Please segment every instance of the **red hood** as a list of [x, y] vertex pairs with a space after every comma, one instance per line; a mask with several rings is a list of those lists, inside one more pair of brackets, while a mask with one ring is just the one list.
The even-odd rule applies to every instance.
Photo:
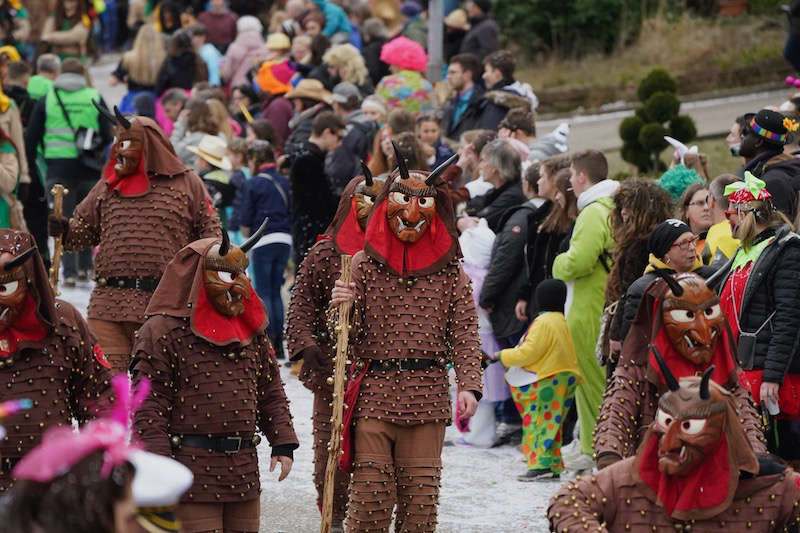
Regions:
[[251, 289], [250, 297], [244, 300], [245, 308], [243, 313], [234, 317], [228, 317], [220, 314], [210, 302], [204, 285], [199, 291], [196, 307], [191, 316], [192, 329], [197, 335], [216, 345], [226, 345], [232, 343], [244, 344], [253, 337], [256, 332], [260, 332], [265, 321], [265, 315], [264, 306], [254, 289]]
[[0, 333], [0, 358], [6, 358], [17, 351], [18, 346], [28, 343], [35, 343], [42, 340], [47, 335], [47, 329], [39, 320], [36, 315], [36, 303], [29, 291], [26, 299], [22, 313], [13, 324], [8, 327], [4, 332]]
[[345, 218], [334, 235], [331, 236], [335, 245], [340, 252], [351, 256], [363, 249], [365, 238], [365, 233], [358, 222], [355, 197], [351, 197], [350, 202], [350, 208]]
[[141, 159], [137, 170], [134, 174], [121, 178], [117, 174], [114, 168], [116, 162], [110, 158], [104, 167], [103, 178], [107, 183], [110, 191], [117, 191], [123, 196], [138, 196], [143, 194], [149, 190], [149, 180], [144, 169], [144, 158]]

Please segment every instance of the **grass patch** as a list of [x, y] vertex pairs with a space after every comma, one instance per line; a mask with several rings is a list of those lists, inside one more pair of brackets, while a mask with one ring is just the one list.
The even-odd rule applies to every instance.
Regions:
[[[704, 153], [708, 156], [708, 169], [711, 179], [723, 173], [735, 173], [742, 165], [741, 158], [736, 158], [731, 156], [724, 137], [702, 139], [690, 144], [697, 144], [699, 152]], [[605, 153], [609, 166], [609, 176], [623, 175], [636, 176], [636, 168], [623, 160], [618, 149]], [[662, 152], [661, 159], [666, 163], [670, 162], [673, 152], [671, 148]], [[658, 178], [661, 174], [648, 177]]]

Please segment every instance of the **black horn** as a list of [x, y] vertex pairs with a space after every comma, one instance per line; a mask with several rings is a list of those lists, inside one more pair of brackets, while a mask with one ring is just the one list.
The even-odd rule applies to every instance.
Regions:
[[654, 355], [667, 385], [670, 391], [676, 391], [679, 387], [678, 381], [672, 373], [657, 347], [653, 345], [651, 345]]
[[677, 297], [681, 297], [684, 291], [678, 282], [667, 270], [658, 268], [653, 270], [653, 272], [664, 280], [672, 291], [673, 295]]
[[712, 364], [703, 374], [701, 379], [700, 386], [699, 394], [701, 399], [706, 400], [710, 399], [709, 382], [710, 378], [715, 368]]
[[716, 291], [721, 282], [726, 279], [731, 270], [732, 265], [738, 253], [738, 250], [723, 266], [706, 279], [706, 284], [709, 289]]
[[218, 253], [220, 257], [224, 257], [230, 249], [230, 242], [229, 237], [226, 230], [223, 228], [221, 232], [222, 237]]
[[360, 160], [360, 163], [365, 180], [366, 185], [369, 187], [373, 187], [373, 177], [371, 172], [368, 167], [363, 160]]
[[246, 253], [259, 241], [264, 234], [267, 228], [270, 218], [266, 217], [261, 225], [256, 232], [251, 235], [240, 247], [241, 250]]
[[451, 164], [455, 162], [458, 158], [458, 154], [454, 154], [431, 172], [425, 181], [426, 185], [430, 186], [434, 185], [436, 181]]
[[398, 170], [400, 175], [401, 179], [409, 179], [410, 177], [406, 162], [401, 153], [399, 147], [395, 141], [391, 141], [396, 157]]
[[5, 263], [3, 269], [8, 272], [19, 266], [29, 259], [37, 250], [35, 245], [24, 252]]
[[118, 123], [126, 129], [130, 129], [131, 125], [130, 121], [121, 113], [115, 104], [114, 109], [115, 115]]
[[102, 115], [113, 124], [117, 124], [118, 122], [115, 116], [111, 114], [109, 110], [105, 106], [100, 104], [97, 100], [92, 99], [92, 103], [101, 115]]

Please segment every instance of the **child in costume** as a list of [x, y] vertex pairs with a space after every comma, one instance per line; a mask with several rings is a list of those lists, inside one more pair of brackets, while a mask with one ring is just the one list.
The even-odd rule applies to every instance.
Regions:
[[574, 400], [575, 391], [579, 378], [577, 358], [564, 315], [567, 288], [562, 280], [550, 279], [542, 281], [537, 287], [535, 292], [539, 313], [517, 347], [500, 351], [495, 356], [509, 369], [506, 375], [515, 404], [522, 418], [523, 426], [522, 450], [528, 461], [528, 471], [517, 478], [521, 481], [531, 481], [545, 479], [558, 479], [564, 466], [560, 451], [562, 438], [561, 425]]

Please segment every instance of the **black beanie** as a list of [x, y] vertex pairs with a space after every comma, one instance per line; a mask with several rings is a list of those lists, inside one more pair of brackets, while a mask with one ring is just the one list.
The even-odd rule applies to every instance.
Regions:
[[536, 289], [535, 295], [539, 313], [547, 311], [563, 313], [566, 299], [567, 291], [566, 285], [562, 280], [556, 279], [548, 279], [539, 283]]
[[491, 8], [491, 1], [489, 0], [471, 0], [485, 15], [489, 15]]
[[685, 223], [677, 219], [668, 219], [658, 225], [651, 233], [648, 240], [648, 247], [650, 252], [656, 257], [660, 259], [664, 257], [674, 242], [682, 235], [687, 232], [691, 233], [691, 228]]
[[785, 116], [779, 112], [767, 109], [762, 109], [750, 120], [749, 127], [755, 134], [759, 136], [772, 145], [778, 146], [782, 146], [786, 144], [790, 141], [787, 128], [784, 125]]

